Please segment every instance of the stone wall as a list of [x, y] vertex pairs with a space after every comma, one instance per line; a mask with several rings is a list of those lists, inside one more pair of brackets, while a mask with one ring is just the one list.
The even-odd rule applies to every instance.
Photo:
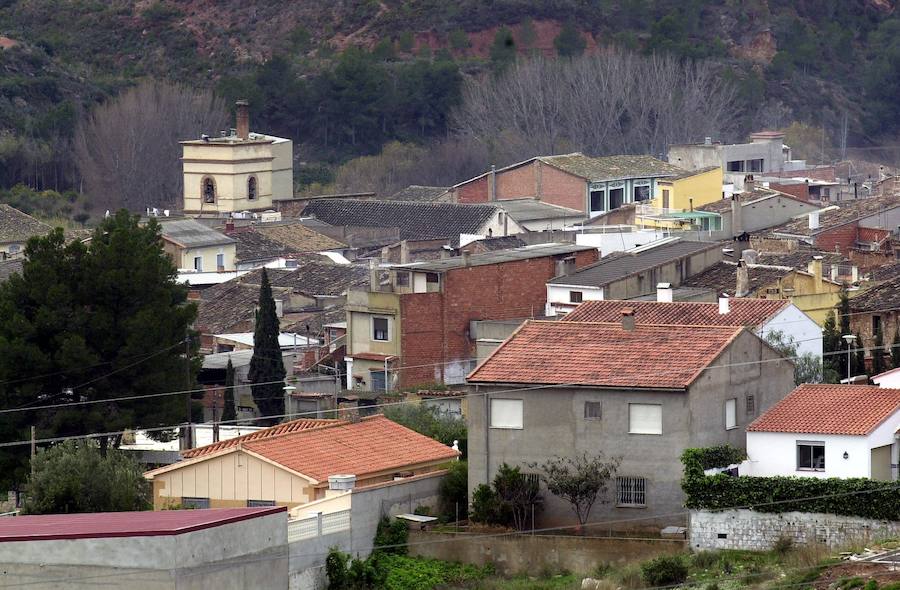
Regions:
[[742, 550], [769, 550], [781, 536], [790, 538], [797, 544], [823, 543], [833, 549], [861, 542], [900, 535], [900, 522], [882, 521], [820, 513], [787, 512], [783, 513], [763, 513], [750, 510], [732, 510], [723, 512], [691, 511], [689, 529], [690, 547], [695, 550], [737, 549]]

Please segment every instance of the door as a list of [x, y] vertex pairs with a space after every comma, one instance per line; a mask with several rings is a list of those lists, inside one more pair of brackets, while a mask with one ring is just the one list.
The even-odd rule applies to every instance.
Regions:
[[871, 449], [871, 479], [881, 481], [891, 481], [891, 444]]
[[369, 374], [371, 374], [372, 384], [372, 391], [386, 391], [386, 380], [384, 371], [373, 371]]

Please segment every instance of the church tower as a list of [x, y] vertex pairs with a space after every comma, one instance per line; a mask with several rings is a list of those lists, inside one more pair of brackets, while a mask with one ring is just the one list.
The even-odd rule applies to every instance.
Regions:
[[200, 139], [181, 142], [183, 153], [183, 212], [188, 215], [202, 217], [223, 217], [236, 212], [272, 209], [274, 199], [289, 199], [293, 197], [293, 167], [292, 140], [250, 132], [249, 103], [243, 100], [236, 103], [236, 128], [222, 132], [218, 138], [202, 135]]

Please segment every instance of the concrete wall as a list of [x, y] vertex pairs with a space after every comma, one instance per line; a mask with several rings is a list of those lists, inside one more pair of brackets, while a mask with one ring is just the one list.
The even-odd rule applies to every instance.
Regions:
[[410, 555], [460, 562], [481, 566], [492, 564], [499, 575], [512, 576], [525, 574], [536, 576], [546, 573], [564, 570], [581, 574], [591, 574], [598, 566], [646, 560], [663, 554], [677, 554], [684, 550], [686, 543], [680, 540], [585, 537], [534, 535], [483, 536], [470, 534], [410, 531]]
[[[271, 140], [225, 143], [216, 142], [183, 144], [184, 211], [202, 213], [232, 212], [248, 209], [271, 208], [275, 184], [281, 193], [280, 197], [292, 197], [292, 178], [290, 192], [284, 195], [284, 170], [275, 171], [276, 158]], [[216, 191], [216, 202], [211, 204], [203, 202], [202, 188], [203, 180], [208, 177], [214, 180]], [[248, 179], [252, 176], [257, 179], [257, 198], [251, 201], [247, 197]], [[286, 148], [279, 146], [279, 162], [284, 160], [284, 149], [291, 150], [289, 141]], [[292, 174], [290, 167], [286, 173]]]
[[767, 550], [772, 548], [777, 540], [782, 536], [790, 538], [797, 544], [822, 543], [832, 548], [840, 548], [873, 540], [900, 536], [900, 522], [881, 521], [828, 514], [791, 512], [781, 513], [764, 513], [747, 510], [732, 510], [720, 512], [692, 511], [690, 515], [690, 547], [695, 550], [737, 549], [742, 550]]
[[[798, 202], [797, 200], [780, 196], [776, 196], [755, 202], [742, 205], [741, 216], [743, 231], [751, 233], [785, 223], [794, 217], [818, 209], [816, 205]], [[723, 218], [729, 218], [729, 224], [731, 215], [727, 213]]]
[[756, 333], [765, 340], [767, 334], [778, 331], [782, 332], [787, 337], [792, 338], [797, 345], [797, 354], [802, 355], [808, 353], [821, 359], [823, 354], [823, 340], [821, 327], [811, 318], [794, 305], [789, 305], [764, 324]]
[[604, 299], [627, 299], [656, 293], [656, 285], [661, 282], [671, 283], [673, 287], [679, 287], [685, 279], [710, 267], [722, 260], [723, 256], [721, 245], [715, 245], [706, 250], [666, 262], [648, 270], [625, 277], [609, 284], [604, 287]]
[[[617, 475], [646, 478], [646, 508], [618, 507], [613, 503], [595, 506], [588, 522], [632, 520], [610, 524], [611, 529], [659, 530], [661, 526], [683, 523], [684, 517], [671, 515], [681, 513], [684, 497], [680, 485], [683, 469], [678, 457], [685, 448], [729, 444], [741, 448], [745, 446], [745, 427], [754, 419], [793, 389], [793, 367], [789, 361], [766, 362], [764, 370], [755, 361], [781, 358], [755, 335], [745, 331], [723, 353], [713, 365], [730, 365], [725, 368], [710, 367], [691, 385], [690, 392], [583, 388], [552, 388], [494, 395], [498, 398], [524, 400], [524, 427], [520, 429], [487, 429], [490, 394], [473, 399], [468, 408], [469, 491], [491, 480], [502, 463], [522, 466], [528, 471], [527, 463], [541, 463], [557, 455], [572, 455], [585, 452], [623, 458]], [[663, 435], [629, 434], [629, 403], [658, 404], [662, 406]], [[538, 519], [538, 527], [574, 524], [574, 517], [568, 504], [543, 490], [544, 508]], [[725, 429], [725, 401], [737, 398], [737, 427]], [[602, 419], [585, 420], [583, 404], [588, 401], [601, 402]], [[746, 413], [746, 397], [753, 395], [755, 411]], [[610, 499], [615, 487], [612, 481]]]
[[10, 542], [0, 544], [0, 586], [7, 583], [24, 584], [40, 589], [61, 588], [94, 588], [107, 585], [121, 586], [137, 590], [222, 588], [227, 590], [259, 587], [282, 588], [287, 586], [288, 561], [285, 557], [287, 541], [286, 515], [282, 512], [179, 535]]
[[168, 248], [164, 248], [172, 257], [174, 262], [179, 269], [194, 269], [194, 258], [199, 256], [202, 260], [202, 270], [205, 272], [215, 272], [218, 270], [217, 261], [217, 254], [223, 254], [223, 271], [232, 271], [236, 268], [235, 264], [236, 248], [236, 244], [227, 244], [220, 246], [212, 246], [197, 248], [175, 248], [174, 252], [170, 252]]

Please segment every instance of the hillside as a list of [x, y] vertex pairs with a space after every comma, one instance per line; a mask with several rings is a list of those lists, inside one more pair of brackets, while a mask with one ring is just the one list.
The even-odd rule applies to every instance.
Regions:
[[[740, 135], [753, 128], [785, 126], [796, 120], [825, 128], [832, 145], [846, 124], [850, 145], [885, 140], [900, 130], [900, 111], [891, 98], [900, 86], [900, 49], [895, 0], [469, 0], [446, 2], [435, 0], [265, 0], [253, 3], [237, 0], [61, 0], [0, 0], [0, 164], [0, 187], [28, 178], [24, 171], [41, 152], [51, 162], [61, 151], [53, 146], [71, 136], [77, 113], [149, 75], [216, 89], [228, 99], [244, 93], [255, 99], [255, 120], [310, 144], [311, 160], [339, 161], [377, 151], [384, 142], [394, 140], [423, 142], [446, 133], [447, 114], [457, 99], [448, 100], [434, 113], [422, 114], [423, 105], [382, 105], [374, 116], [384, 131], [362, 140], [333, 141], [334, 134], [310, 128], [302, 109], [315, 109], [331, 95], [321, 92], [322, 80], [331, 83], [347, 49], [360, 48], [368, 61], [357, 62], [356, 69], [379, 68], [381, 78], [372, 80], [373, 88], [389, 79], [395, 88], [404, 84], [403, 64], [422, 61], [454, 63], [464, 77], [481, 76], [505, 53], [554, 57], [567, 50], [560, 41], [588, 54], [613, 47], [715, 61], [738, 90], [739, 105], [734, 114]], [[439, 72], [420, 72], [420, 80], [438, 78], [447, 89], [456, 84], [448, 67]], [[71, 165], [62, 158], [53, 176], [72, 180]], [[44, 160], [37, 184], [47, 184]], [[284, 92], [291, 92], [292, 105], [282, 105]]]

